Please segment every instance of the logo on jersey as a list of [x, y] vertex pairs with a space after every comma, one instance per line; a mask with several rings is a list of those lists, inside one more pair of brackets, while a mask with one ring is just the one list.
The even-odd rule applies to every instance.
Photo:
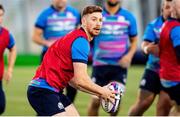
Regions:
[[68, 12], [67, 12], [66, 16], [62, 16], [56, 13], [55, 13], [50, 17], [48, 19], [48, 24], [47, 24], [49, 28], [47, 29], [54, 31], [70, 31], [74, 29], [75, 29], [77, 20], [76, 18], [72, 13]]
[[160, 34], [162, 29], [160, 28], [162, 27], [156, 27], [155, 29], [154, 27], [154, 31], [157, 38], [160, 38]]
[[130, 24], [130, 22], [126, 20], [123, 16], [116, 16], [116, 17], [109, 16], [107, 17], [103, 17], [103, 23], [104, 21], [103, 26], [101, 32], [102, 34], [111, 35], [111, 34], [114, 35], [122, 35], [126, 33], [127, 33], [128, 27]]

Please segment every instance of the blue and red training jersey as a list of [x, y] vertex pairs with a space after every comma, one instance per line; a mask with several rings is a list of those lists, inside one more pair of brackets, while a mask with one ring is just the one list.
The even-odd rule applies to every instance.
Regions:
[[4, 62], [3, 55], [6, 48], [10, 49], [15, 45], [15, 41], [12, 35], [13, 34], [9, 34], [11, 33], [6, 29], [2, 27], [0, 27], [0, 79], [1, 81], [3, 76], [4, 70]]
[[160, 55], [160, 64], [161, 68], [160, 69], [160, 75], [161, 79], [164, 79], [170, 81], [179, 82], [180, 84], [180, 62], [179, 64], [178, 59], [175, 52], [175, 47], [180, 45], [180, 35], [179, 37], [180, 31], [180, 22], [178, 20], [172, 19], [167, 21], [166, 21], [163, 27], [160, 37]]
[[73, 63], [74, 62], [81, 62], [87, 64], [88, 58], [88, 54], [90, 50], [89, 41], [87, 40], [87, 36], [83, 29], [78, 29], [69, 33], [65, 36], [55, 42], [48, 50], [44, 57], [43, 61], [37, 70], [35, 75], [33, 79], [30, 84], [30, 86], [45, 88], [58, 92], [64, 88], [73, 77], [74, 76]]

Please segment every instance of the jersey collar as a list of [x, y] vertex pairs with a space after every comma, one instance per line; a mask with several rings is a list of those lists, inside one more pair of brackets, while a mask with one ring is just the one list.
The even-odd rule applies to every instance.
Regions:
[[[53, 5], [50, 6], [54, 11], [59, 12]], [[63, 12], [65, 12], [67, 10], [67, 6], [66, 6]]]

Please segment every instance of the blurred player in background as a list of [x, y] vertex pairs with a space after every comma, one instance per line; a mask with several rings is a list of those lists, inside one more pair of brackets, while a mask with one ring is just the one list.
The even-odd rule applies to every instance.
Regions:
[[[3, 82], [2, 84], [2, 79], [4, 79], [8, 84], [12, 77], [12, 75], [13, 69], [16, 57], [16, 50], [15, 41], [11, 33], [6, 29], [2, 26], [3, 20], [4, 15], [5, 11], [2, 5], [0, 3], [0, 114], [2, 114], [3, 113], [5, 109], [5, 105], [6, 101], [5, 100], [5, 96], [2, 86]], [[5, 50], [7, 47], [9, 51], [8, 56], [8, 65], [7, 70], [4, 75], [4, 64], [3, 55], [5, 51]]]
[[[49, 46], [51, 46], [56, 40], [65, 35], [69, 32], [75, 29], [80, 23], [80, 13], [74, 8], [68, 5], [67, 4], [67, 0], [52, 0], [52, 5], [46, 9], [42, 12], [41, 13], [37, 19], [37, 21], [36, 21], [33, 33], [33, 41], [38, 44], [43, 46], [43, 49], [41, 55], [41, 62], [43, 58], [43, 57], [47, 50]], [[76, 89], [75, 89], [70, 86], [68, 86], [67, 89], [67, 95], [73, 103], [76, 94], [77, 93]]]
[[[125, 87], [127, 75], [127, 70], [130, 66], [131, 65], [131, 61], [133, 57], [137, 47], [137, 30], [136, 21], [133, 15], [128, 11], [122, 8], [122, 0], [106, 0], [105, 5], [103, 12], [103, 26], [100, 35], [97, 36], [94, 41], [93, 52], [93, 65], [92, 80], [97, 84], [101, 86], [102, 86], [106, 85], [112, 81], [116, 81], [120, 83], [122, 85], [122, 89], [125, 90]], [[92, 99], [89, 106], [88, 111], [88, 116], [98, 116], [99, 107], [100, 105], [100, 101], [98, 97], [92, 96]], [[114, 116], [118, 114], [118, 112], [110, 114]], [[129, 43], [130, 41], [130, 45], [129, 47]]]
[[138, 94], [137, 100], [133, 106], [131, 108], [129, 112], [129, 115], [138, 116], [142, 116], [145, 111], [150, 107], [154, 100], [157, 94], [159, 94], [159, 98], [156, 107], [156, 115], [159, 116], [166, 116], [168, 115], [171, 108], [171, 104], [169, 96], [163, 90], [162, 92], [162, 87], [160, 81], [159, 72], [160, 68], [159, 61], [159, 57], [153, 55], [156, 48], [153, 47], [158, 45], [154, 45], [154, 44], [159, 42], [160, 35], [160, 31], [165, 20], [167, 20], [169, 16], [170, 18], [171, 12], [171, 6], [172, 0], [164, 0], [162, 1], [161, 16], [158, 17], [150, 23], [148, 25], [145, 31], [142, 44], [142, 49], [145, 54], [148, 54], [148, 59], [144, 73], [144, 74], [140, 83], [140, 90]]
[[54, 115], [61, 116], [77, 116], [79, 115], [76, 109], [66, 96], [62, 94], [62, 90], [66, 87], [68, 83], [80, 90], [97, 96], [105, 99], [106, 101], [109, 100], [113, 102], [115, 97], [115, 93], [107, 88], [99, 86], [93, 83], [88, 75], [87, 71], [87, 67], [88, 55], [90, 48], [89, 42], [93, 39], [93, 37], [98, 35], [100, 31], [102, 24], [102, 8], [98, 6], [88, 6], [83, 10], [82, 17], [82, 27], [69, 33], [57, 41], [50, 47], [45, 55], [43, 60], [41, 64], [37, 70], [35, 75], [29, 86], [28, 91], [28, 99], [31, 105], [35, 110], [39, 116], [50, 116]]
[[172, 5], [173, 11], [172, 9], [173, 17], [177, 19], [168, 19], [168, 21], [164, 23], [160, 37], [159, 51], [160, 63], [161, 68], [160, 69], [160, 76], [161, 80], [160, 80], [163, 87], [163, 90], [168, 93], [172, 101], [173, 100], [176, 104], [176, 113], [173, 114], [180, 117], [180, 0], [173, 0]]

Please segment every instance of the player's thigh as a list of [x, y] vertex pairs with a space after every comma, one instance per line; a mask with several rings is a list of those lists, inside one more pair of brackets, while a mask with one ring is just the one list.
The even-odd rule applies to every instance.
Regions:
[[67, 116], [79, 116], [79, 114], [77, 110], [73, 104], [70, 105], [65, 108], [66, 114], [67, 112]]
[[164, 90], [167, 94], [168, 92], [168, 94], [170, 97], [170, 99], [175, 101], [178, 106], [180, 106], [180, 92], [179, 94], [180, 90], [180, 83], [175, 86], [173, 86], [169, 88], [163, 87], [162, 90]]
[[171, 101], [171, 100], [168, 94], [164, 91], [160, 91], [159, 96], [159, 101], [162, 103], [169, 103], [170, 105]]
[[70, 105], [66, 107], [64, 112], [58, 113], [52, 116], [80, 116], [78, 112], [73, 104], [70, 104]]
[[58, 113], [54, 115], [52, 115], [52, 117], [61, 116], [67, 116], [67, 112], [65, 110], [64, 112]]
[[172, 102], [168, 94], [164, 91], [160, 91], [159, 96], [157, 103], [157, 115], [159, 116], [160, 115], [165, 116], [169, 115], [169, 113], [173, 105], [173, 100]]
[[140, 89], [138, 95], [138, 102], [140, 103], [149, 105], [150, 104], [154, 101], [156, 94], [149, 91], [148, 90]]

